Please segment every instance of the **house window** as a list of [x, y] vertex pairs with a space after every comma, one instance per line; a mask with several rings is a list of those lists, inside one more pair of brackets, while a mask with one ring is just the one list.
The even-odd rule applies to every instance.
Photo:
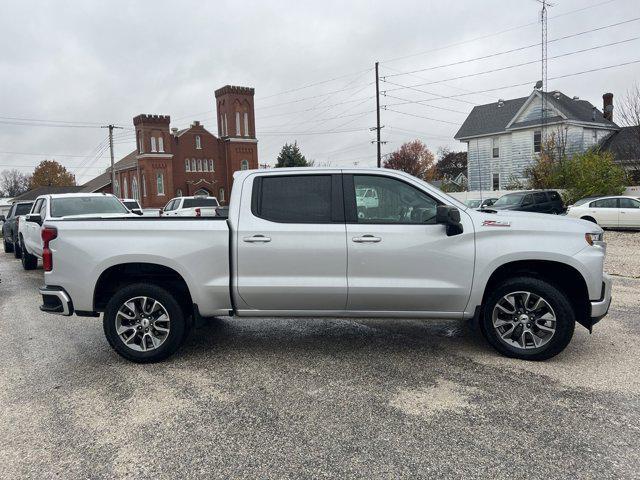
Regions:
[[196, 135], [195, 138], [195, 145], [196, 149], [200, 149], [202, 148], [201, 143], [201, 139], [200, 135]]
[[142, 132], [140, 131], [137, 132], [138, 146], [138, 151], [139, 153], [143, 153], [143, 143]]
[[500, 174], [498, 173], [493, 173], [492, 178], [492, 190], [500, 190]]
[[135, 175], [132, 179], [132, 186], [131, 184], [132, 192], [132, 197], [137, 200], [139, 200], [139, 192], [137, 178]]
[[145, 197], [147, 196], [146, 183], [146, 179], [144, 173], [143, 173], [141, 178], [142, 184], [142, 188], [143, 196]]
[[127, 177], [125, 177], [123, 181], [123, 198], [128, 198], [128, 188]]
[[219, 202], [224, 203], [225, 201], [225, 192], [224, 188], [220, 188], [219, 191], [219, 196], [218, 198]]
[[542, 135], [541, 131], [534, 131], [533, 142], [533, 149], [535, 153], [537, 153], [541, 152], [542, 142]]
[[236, 136], [241, 136], [240, 116], [240, 112], [236, 112], [235, 116], [236, 124]]
[[249, 128], [248, 113], [246, 112], [244, 112], [244, 136], [249, 136]]
[[201, 159], [197, 159], [197, 171], [200, 172], [202, 171], [202, 161]]
[[208, 171], [208, 164], [207, 159], [203, 159], [202, 164], [203, 162], [203, 171], [206, 172]]
[[182, 195], [183, 194], [181, 189], [179, 187], [176, 191], [176, 195], [177, 197], [181, 197]]
[[159, 172], [158, 171], [156, 175], [157, 187], [157, 195], [159, 196], [163, 196], [164, 194], [164, 182], [163, 173]]
[[151, 137], [150, 142], [151, 140], [151, 152], [157, 152], [156, 139], [155, 137]]
[[120, 185], [118, 179], [115, 179], [115, 185], [114, 183], [115, 189], [114, 187], [114, 192], [116, 196], [120, 197]]
[[242, 160], [241, 163], [241, 170], [248, 170], [249, 168], [249, 164], [248, 160]]
[[162, 136], [158, 138], [158, 151], [160, 152], [164, 152], [163, 138]]
[[597, 130], [593, 129], [592, 132], [592, 138], [593, 144], [596, 144], [598, 141], [597, 136]]
[[185, 159], [185, 172], [190, 172], [191, 170], [190, 161], [189, 159]]
[[500, 141], [499, 137], [493, 137], [492, 140], [492, 157], [495, 158], [499, 158], [500, 154]]

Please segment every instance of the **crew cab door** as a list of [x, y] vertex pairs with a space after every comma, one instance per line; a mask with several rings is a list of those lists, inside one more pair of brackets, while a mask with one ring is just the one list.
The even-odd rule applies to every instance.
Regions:
[[[364, 174], [344, 174], [345, 206], [347, 225], [348, 280], [348, 311], [393, 312], [423, 312], [436, 316], [441, 314], [453, 316], [464, 311], [472, 286], [475, 252], [473, 227], [468, 216], [461, 212], [464, 233], [447, 237], [445, 225], [436, 224], [436, 208], [441, 202], [404, 178], [386, 175]], [[379, 205], [374, 208], [362, 208], [356, 205], [355, 191], [366, 188], [375, 190]]]
[[347, 254], [341, 177], [339, 173], [281, 174], [251, 175], [245, 179], [242, 188], [241, 204], [236, 235], [236, 286], [239, 298], [235, 305], [238, 311], [246, 314], [252, 310], [269, 311], [297, 311], [312, 312], [345, 311], [347, 295]]
[[640, 201], [629, 198], [619, 198], [619, 226], [627, 228], [640, 228]]
[[[30, 253], [41, 257], [42, 249], [40, 245], [41, 239], [40, 233], [41, 229], [41, 225], [34, 222], [27, 222], [25, 217], [21, 222], [22, 224], [23, 240], [27, 250]], [[43, 197], [36, 200], [30, 212], [30, 214], [40, 215], [43, 221], [46, 217], [46, 201]]]
[[591, 202], [588, 210], [589, 216], [593, 217], [600, 226], [611, 227], [619, 227], [619, 219], [618, 198], [604, 198]]

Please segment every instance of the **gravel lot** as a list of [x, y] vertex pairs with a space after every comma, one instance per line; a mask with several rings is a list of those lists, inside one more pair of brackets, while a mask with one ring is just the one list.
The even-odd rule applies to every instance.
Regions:
[[121, 478], [304, 477], [557, 478], [640, 478], [640, 295], [640, 233], [606, 232], [609, 244], [607, 270], [614, 274], [614, 302], [609, 315], [595, 328], [593, 336], [578, 326], [573, 341], [564, 353], [542, 364], [506, 359], [493, 352], [466, 322], [394, 320], [324, 320], [224, 319], [199, 326], [181, 352], [168, 362], [144, 367], [121, 360], [108, 346], [98, 319], [43, 315], [38, 309], [42, 270], [23, 272], [11, 255], [0, 254], [0, 478]]

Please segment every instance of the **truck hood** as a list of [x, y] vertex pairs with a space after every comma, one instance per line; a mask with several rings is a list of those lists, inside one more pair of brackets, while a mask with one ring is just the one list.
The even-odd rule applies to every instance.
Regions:
[[[489, 211], [476, 211], [474, 216], [476, 227], [480, 230], [490, 228], [495, 229], [500, 228], [523, 231], [557, 231], [583, 233], [597, 233], [602, 232], [602, 228], [591, 222], [559, 215], [508, 210]], [[490, 210], [494, 210], [492, 206]]]

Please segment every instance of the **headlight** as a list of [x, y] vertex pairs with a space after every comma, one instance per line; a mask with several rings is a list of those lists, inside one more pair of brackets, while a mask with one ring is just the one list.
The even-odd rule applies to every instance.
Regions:
[[595, 245], [600, 246], [604, 246], [603, 232], [599, 232], [601, 233], [585, 233], [585, 239], [588, 244], [592, 246]]

